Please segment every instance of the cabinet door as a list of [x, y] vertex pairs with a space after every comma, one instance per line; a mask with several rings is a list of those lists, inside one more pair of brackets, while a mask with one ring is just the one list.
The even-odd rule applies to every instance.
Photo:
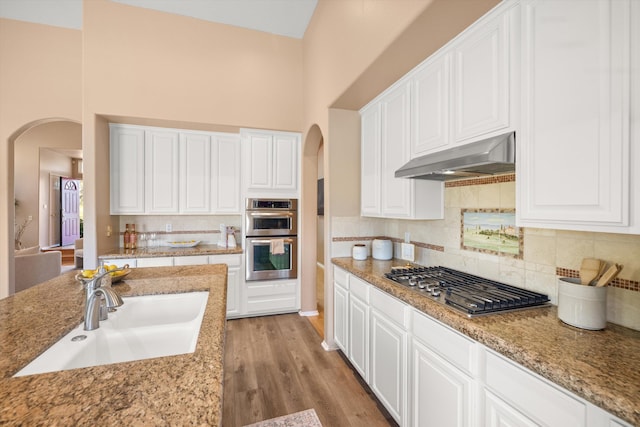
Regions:
[[488, 22], [484, 22], [474, 30], [464, 35], [459, 42], [454, 45], [453, 54], [454, 69], [453, 80], [454, 101], [453, 128], [454, 141], [458, 143], [509, 126], [509, 91], [510, 79], [509, 66], [510, 62], [509, 13], [505, 13]]
[[382, 215], [392, 217], [410, 217], [413, 211], [413, 201], [412, 192], [414, 180], [399, 178], [395, 178], [395, 171], [410, 160], [410, 83], [403, 83], [393, 90], [381, 100], [381, 163]]
[[495, 395], [488, 391], [485, 391], [485, 421], [484, 425], [488, 427], [536, 427], [539, 425], [522, 414], [513, 407]]
[[233, 318], [240, 317], [243, 313], [242, 300], [244, 279], [241, 273], [243, 269], [243, 259], [244, 255], [240, 254], [233, 254], [229, 255], [213, 255], [209, 256], [209, 264], [226, 264], [228, 268], [227, 275], [227, 308], [226, 312], [227, 318]]
[[273, 139], [271, 135], [253, 133], [249, 133], [247, 142], [248, 146], [248, 154], [249, 158], [247, 174], [248, 178], [247, 184], [250, 189], [271, 189], [273, 184], [272, 157], [272, 151]]
[[298, 153], [299, 138], [293, 135], [275, 134], [273, 138], [273, 188], [279, 190], [297, 191], [298, 163]]
[[431, 426], [458, 427], [473, 425], [471, 414], [473, 387], [473, 382], [472, 378], [464, 374], [434, 353], [419, 341], [415, 339], [412, 341], [411, 404], [412, 420], [411, 425], [425, 427]]
[[110, 208], [111, 214], [137, 214], [144, 213], [145, 208], [144, 204], [145, 184], [144, 178], [145, 164], [144, 158], [145, 153], [144, 130], [139, 128], [130, 128], [111, 125], [110, 130]]
[[370, 386], [393, 417], [400, 425], [404, 425], [405, 405], [407, 338], [407, 332], [388, 319], [381, 313], [374, 309], [371, 312], [371, 367]]
[[147, 130], [145, 134], [145, 204], [147, 213], [179, 213], [179, 141], [177, 132], [156, 130]]
[[369, 304], [350, 294], [348, 315], [349, 313], [348, 348], [349, 352], [348, 356], [352, 364], [367, 383], [369, 382], [368, 362], [369, 360]]
[[518, 225], [539, 227], [614, 232], [629, 224], [629, 121], [630, 2], [625, 0], [603, 0], [599, 1], [565, 0], [550, 2], [543, 0], [528, 0], [523, 2], [522, 85], [522, 126], [517, 153], [517, 205]]
[[180, 135], [180, 211], [183, 213], [210, 213], [211, 207], [211, 136], [204, 134], [191, 134], [188, 133]]
[[212, 198], [213, 202], [212, 211], [218, 214], [241, 214], [241, 193], [240, 189], [241, 171], [241, 149], [240, 138], [235, 135], [215, 135], [214, 140], [212, 154], [212, 186], [213, 194]]
[[348, 291], [338, 285], [334, 281], [334, 341], [345, 354], [348, 354], [348, 349], [347, 345], [348, 341]]
[[411, 157], [414, 158], [444, 147], [449, 144], [450, 96], [450, 89], [451, 55], [447, 53], [431, 58], [417, 70], [412, 79], [412, 136]]
[[379, 216], [381, 212], [380, 195], [380, 108], [379, 104], [374, 104], [361, 113], [361, 212], [363, 216]]

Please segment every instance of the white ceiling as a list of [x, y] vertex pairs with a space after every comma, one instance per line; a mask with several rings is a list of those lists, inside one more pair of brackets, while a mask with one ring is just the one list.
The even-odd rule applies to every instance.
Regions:
[[[227, 24], [294, 38], [302, 38], [316, 7], [317, 0], [111, 0], [119, 3], [181, 15], [209, 21]], [[0, 17], [74, 29], [82, 29], [82, 0], [0, 0]]]

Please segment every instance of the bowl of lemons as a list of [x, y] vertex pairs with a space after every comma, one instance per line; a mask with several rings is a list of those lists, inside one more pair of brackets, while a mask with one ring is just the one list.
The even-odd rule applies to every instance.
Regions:
[[[120, 281], [131, 272], [127, 263], [124, 267], [120, 268], [115, 265], [104, 265], [103, 267], [108, 271], [112, 278], [112, 284]], [[100, 267], [96, 268], [98, 269], [92, 270], [82, 270], [76, 277], [79, 281], [83, 282], [91, 280], [95, 275], [99, 273]]]

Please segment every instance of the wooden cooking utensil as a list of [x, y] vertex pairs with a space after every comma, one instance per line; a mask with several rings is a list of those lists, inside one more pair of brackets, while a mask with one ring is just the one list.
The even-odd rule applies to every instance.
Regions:
[[581, 265], [580, 272], [579, 271], [580, 276], [581, 284], [587, 285], [597, 277], [599, 271], [601, 266], [601, 262], [599, 259], [589, 258], [584, 258]]
[[622, 270], [623, 266], [618, 264], [612, 264], [597, 282], [596, 286], [599, 287], [605, 286], [615, 279], [621, 270]]

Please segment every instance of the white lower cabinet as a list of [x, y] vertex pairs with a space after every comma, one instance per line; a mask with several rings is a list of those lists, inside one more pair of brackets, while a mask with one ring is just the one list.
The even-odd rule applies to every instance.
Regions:
[[297, 280], [272, 280], [268, 281], [247, 281], [245, 289], [246, 295], [246, 315], [252, 315], [272, 314], [276, 313], [294, 312], [299, 309], [298, 283]]
[[472, 375], [475, 357], [475, 343], [471, 340], [417, 311], [412, 311], [413, 337], [411, 345], [410, 397], [411, 417], [410, 426], [445, 426], [458, 427], [472, 425], [474, 418], [472, 409], [474, 405], [474, 379]]
[[226, 312], [227, 318], [233, 318], [241, 315], [242, 282], [243, 282], [242, 268], [243, 254], [230, 254], [228, 255], [212, 255], [208, 257], [208, 262], [211, 264], [225, 264], [228, 266], [227, 279], [227, 310]]
[[551, 427], [630, 427], [631, 425], [464, 335], [358, 278], [339, 268], [334, 268], [334, 295], [341, 314], [335, 314], [334, 335], [352, 364], [399, 425], [423, 427], [461, 427], [465, 426], [516, 427], [546, 426]]
[[348, 357], [352, 364], [366, 382], [369, 382], [369, 296], [369, 289], [370, 285], [360, 279], [350, 276], [350, 286], [348, 324]]
[[401, 425], [405, 425], [405, 416], [407, 373], [407, 328], [405, 312], [406, 305], [400, 301], [374, 288], [371, 292], [370, 356], [370, 386], [374, 392], [396, 421]]
[[473, 392], [473, 379], [458, 370], [431, 350], [419, 340], [414, 338], [412, 342], [411, 363], [411, 406], [411, 425], [423, 427], [432, 426], [450, 427], [471, 425], [472, 414], [470, 408]]
[[536, 427], [539, 425], [525, 416], [503, 400], [486, 389], [484, 393], [485, 409], [485, 420], [484, 424], [488, 427]]
[[347, 345], [348, 341], [348, 318], [349, 298], [348, 275], [344, 270], [338, 268], [334, 268], [334, 326], [335, 330], [334, 337], [335, 344], [346, 354], [348, 354], [348, 349]]

